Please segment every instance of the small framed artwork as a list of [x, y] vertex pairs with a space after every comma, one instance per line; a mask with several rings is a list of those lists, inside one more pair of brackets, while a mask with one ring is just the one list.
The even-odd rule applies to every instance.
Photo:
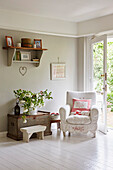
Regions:
[[30, 61], [31, 59], [31, 52], [25, 52], [21, 51], [21, 60], [26, 61]]
[[5, 36], [6, 40], [6, 43], [7, 47], [14, 47], [13, 42], [13, 40], [11, 36]]
[[34, 39], [34, 44], [36, 44], [36, 48], [41, 49], [42, 49], [42, 40], [40, 39]]
[[65, 79], [66, 77], [66, 64], [64, 63], [51, 63], [50, 66], [50, 76], [51, 80], [56, 80]]

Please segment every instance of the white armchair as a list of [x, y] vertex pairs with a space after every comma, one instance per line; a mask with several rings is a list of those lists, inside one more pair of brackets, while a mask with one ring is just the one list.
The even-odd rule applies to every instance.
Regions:
[[[94, 92], [79, 92], [73, 91], [75, 92], [68, 91], [67, 94], [67, 100], [66, 105], [60, 108], [59, 110], [61, 122], [61, 130], [63, 131], [63, 135], [65, 136], [65, 132], [68, 131], [70, 135], [70, 133], [86, 133], [91, 132], [93, 135], [93, 137], [96, 137], [97, 124], [98, 116], [99, 113], [97, 108], [96, 105], [96, 93]], [[72, 116], [70, 115], [73, 104], [73, 100], [74, 98], [81, 99], [91, 99], [91, 103], [90, 114], [89, 116], [78, 116], [74, 115]], [[74, 118], [74, 122], [73, 120]]]

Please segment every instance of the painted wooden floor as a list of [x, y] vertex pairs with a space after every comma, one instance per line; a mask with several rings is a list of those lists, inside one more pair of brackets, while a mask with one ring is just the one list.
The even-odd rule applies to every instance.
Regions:
[[57, 169], [62, 170], [113, 170], [113, 130], [108, 131], [108, 135], [104, 135], [99, 132], [97, 134], [97, 138], [85, 137], [87, 136], [73, 135], [69, 137], [68, 138], [68, 134], [64, 139], [61, 132], [60, 134], [60, 131], [54, 130], [53, 129], [53, 134], [50, 136], [46, 136], [44, 140], [30, 139], [30, 143], [25, 143], [22, 141], [15, 141], [9, 138], [1, 138], [0, 141], [0, 170], [22, 170], [20, 169], [27, 170], [53, 170]]

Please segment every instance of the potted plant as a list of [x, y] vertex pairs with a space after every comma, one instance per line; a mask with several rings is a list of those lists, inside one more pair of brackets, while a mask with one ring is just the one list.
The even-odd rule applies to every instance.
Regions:
[[51, 97], [51, 93], [53, 92], [48, 92], [47, 88], [45, 91], [41, 91], [37, 93], [34, 93], [30, 91], [26, 90], [18, 89], [19, 90], [14, 90], [15, 97], [18, 99], [24, 109], [23, 112], [23, 117], [22, 115], [23, 120], [26, 120], [26, 115], [35, 114], [37, 114], [37, 111], [35, 110], [37, 106], [40, 107], [44, 106], [46, 104], [44, 103], [46, 99], [54, 99]]

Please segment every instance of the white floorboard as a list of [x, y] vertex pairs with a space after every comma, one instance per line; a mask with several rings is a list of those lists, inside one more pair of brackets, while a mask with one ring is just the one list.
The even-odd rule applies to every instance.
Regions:
[[52, 135], [48, 136], [46, 136], [44, 140], [39, 140], [35, 138], [34, 139], [30, 139], [30, 143], [25, 143], [22, 141], [16, 141], [9, 138], [1, 138], [0, 141], [0, 170], [35, 170], [57, 170], [55, 169], [64, 170], [113, 170], [113, 130], [109, 130], [108, 134], [106, 135], [101, 134], [103, 133], [98, 132], [96, 138], [92, 138], [88, 136], [78, 135], [71, 135], [69, 138], [68, 133], [64, 139], [61, 131], [53, 129], [52, 131]]

